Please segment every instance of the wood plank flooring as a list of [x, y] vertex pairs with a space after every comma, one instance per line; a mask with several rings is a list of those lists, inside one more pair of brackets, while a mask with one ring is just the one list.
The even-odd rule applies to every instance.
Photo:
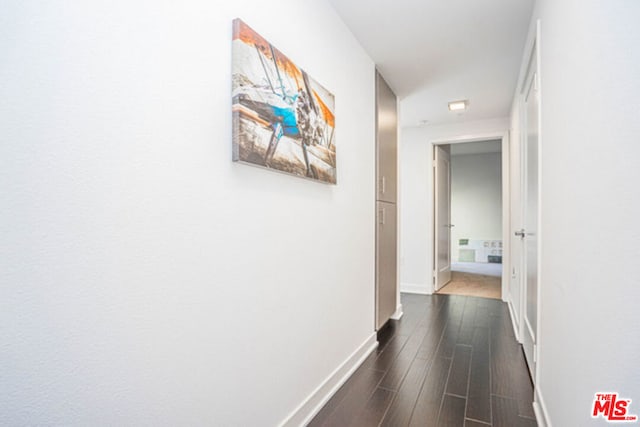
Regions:
[[453, 295], [422, 295], [402, 294], [404, 317], [399, 321], [392, 321], [378, 334], [379, 346], [311, 421], [309, 426], [348, 426], [359, 427], [382, 426], [433, 426], [500, 427], [537, 426], [532, 406], [533, 390], [521, 348], [514, 336], [506, 304], [499, 300]]
[[465, 272], [451, 271], [451, 281], [448, 283], [437, 292], [439, 294], [446, 294], [461, 295], [501, 299], [501, 277], [491, 276]]

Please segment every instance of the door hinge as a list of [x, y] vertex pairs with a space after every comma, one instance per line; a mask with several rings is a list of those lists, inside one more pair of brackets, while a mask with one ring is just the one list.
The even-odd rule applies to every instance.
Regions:
[[535, 364], [537, 361], [538, 356], [537, 355], [537, 346], [535, 343], [533, 346], [533, 360]]
[[435, 159], [434, 159], [432, 163], [434, 168], [437, 166], [437, 163]]

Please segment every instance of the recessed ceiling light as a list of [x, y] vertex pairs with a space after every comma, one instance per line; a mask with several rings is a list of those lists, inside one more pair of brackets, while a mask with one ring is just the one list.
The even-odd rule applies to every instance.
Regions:
[[459, 101], [453, 101], [448, 103], [448, 107], [450, 111], [460, 111], [465, 110], [468, 104], [468, 100], [461, 100]]

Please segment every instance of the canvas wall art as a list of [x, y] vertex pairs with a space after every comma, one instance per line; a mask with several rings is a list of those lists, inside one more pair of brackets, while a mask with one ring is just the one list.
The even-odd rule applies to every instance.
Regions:
[[242, 21], [236, 18], [233, 24], [232, 110], [233, 114], [233, 160], [332, 184], [337, 183], [335, 132], [335, 99], [333, 94]]

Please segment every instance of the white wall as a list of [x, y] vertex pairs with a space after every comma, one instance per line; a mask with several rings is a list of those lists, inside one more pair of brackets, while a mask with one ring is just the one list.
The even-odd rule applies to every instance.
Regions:
[[640, 3], [634, 0], [594, 1], [569, 1], [539, 0], [534, 18], [541, 19], [541, 103], [542, 107], [541, 264], [541, 298], [538, 386], [550, 420], [554, 426], [584, 425], [601, 425], [603, 420], [592, 420], [590, 416], [595, 392], [616, 390], [622, 397], [632, 399], [630, 414], [640, 414], [640, 329], [638, 267], [640, 256], [640, 228], [637, 224], [640, 213], [640, 200], [638, 196], [640, 145], [640, 78], [640, 27], [636, 24], [640, 13]]
[[401, 187], [400, 212], [401, 290], [407, 292], [432, 293], [433, 250], [433, 238], [432, 149], [431, 141], [443, 142], [456, 139], [463, 140], [476, 137], [480, 139], [494, 138], [503, 135], [509, 128], [509, 118], [495, 119], [446, 125], [402, 128], [400, 144], [400, 179]]
[[[0, 304], [0, 425], [273, 425], [283, 422], [337, 367], [374, 334], [374, 65], [331, 8], [323, 1], [152, 2], [127, 0], [103, 2], [4, 1], [1, 17], [0, 116], [1, 295]], [[336, 94], [339, 186], [328, 186], [231, 162], [231, 20], [239, 16]]]
[[502, 188], [501, 169], [502, 157], [501, 153], [484, 153], [482, 154], [452, 155], [451, 160], [451, 223], [455, 225], [451, 231], [452, 261], [458, 261], [459, 249], [459, 239], [484, 240], [502, 240]]

